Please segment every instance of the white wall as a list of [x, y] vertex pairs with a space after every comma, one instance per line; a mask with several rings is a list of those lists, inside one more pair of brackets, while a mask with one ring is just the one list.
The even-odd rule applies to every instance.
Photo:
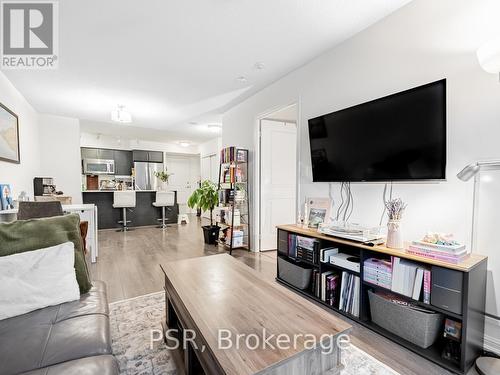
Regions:
[[[297, 101], [299, 105], [300, 153], [300, 203], [307, 196], [328, 196], [328, 184], [312, 182], [307, 127], [307, 119], [436, 80], [447, 77], [448, 89], [448, 151], [447, 182], [432, 184], [395, 184], [394, 192], [409, 204], [404, 221], [406, 238], [418, 238], [428, 230], [452, 232], [462, 241], [470, 241], [472, 194], [472, 184], [459, 182], [455, 176], [462, 167], [473, 160], [500, 157], [498, 142], [500, 135], [500, 87], [497, 77], [485, 73], [478, 65], [475, 52], [490, 36], [500, 33], [500, 24], [497, 19], [500, 3], [492, 0], [469, 1], [465, 0], [446, 0], [436, 1], [416, 0], [392, 15], [283, 78], [227, 112], [223, 119], [223, 145], [235, 145], [250, 148], [252, 161], [257, 142], [257, 118], [273, 109]], [[382, 210], [382, 184], [365, 184], [353, 185], [355, 204], [352, 221], [369, 224], [378, 223]], [[498, 257], [496, 234], [490, 233], [488, 248], [475, 249], [481, 253]], [[492, 208], [500, 205], [498, 200], [490, 203]], [[498, 305], [491, 313], [500, 315]], [[492, 274], [500, 274], [500, 269], [494, 269]], [[499, 291], [495, 300], [500, 301]]]
[[71, 196], [74, 204], [82, 203], [81, 184], [81, 167], [80, 144], [80, 127], [79, 120], [72, 118], [50, 115], [39, 115], [39, 147], [41, 167], [38, 175], [53, 177], [58, 190], [63, 191], [65, 195]]
[[203, 143], [199, 145], [199, 150], [200, 156], [201, 158], [212, 155], [217, 154], [219, 154], [222, 148], [222, 137], [217, 137], [213, 139]]
[[33, 178], [38, 175], [40, 166], [38, 138], [39, 133], [38, 128], [38, 114], [5, 76], [4, 74], [0, 72], [0, 102], [18, 115], [19, 119], [20, 159], [20, 164], [15, 164], [3, 161], [0, 161], [0, 183], [7, 183], [11, 184], [13, 190], [13, 194], [16, 199], [21, 191], [26, 191], [29, 196], [33, 197]]
[[85, 132], [81, 132], [80, 146], [84, 147], [107, 148], [114, 149], [131, 150], [135, 149], [155, 151], [161, 151], [169, 153], [194, 154], [199, 154], [199, 149], [198, 145], [194, 145], [186, 147], [171, 143], [157, 142], [145, 140], [128, 139], [128, 138], [105, 135], [99, 135]]

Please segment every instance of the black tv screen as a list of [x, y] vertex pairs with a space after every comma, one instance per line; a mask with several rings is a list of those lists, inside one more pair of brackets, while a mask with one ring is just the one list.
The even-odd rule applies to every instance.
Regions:
[[446, 79], [435, 82], [308, 120], [313, 176], [313, 182], [400, 181], [411, 180], [445, 180], [446, 158]]

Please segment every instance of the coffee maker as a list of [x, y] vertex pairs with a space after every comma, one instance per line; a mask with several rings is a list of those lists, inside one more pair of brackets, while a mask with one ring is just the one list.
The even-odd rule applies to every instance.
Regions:
[[48, 196], [52, 195], [56, 193], [56, 187], [54, 183], [54, 179], [50, 177], [35, 177], [34, 180], [34, 195], [37, 196]]

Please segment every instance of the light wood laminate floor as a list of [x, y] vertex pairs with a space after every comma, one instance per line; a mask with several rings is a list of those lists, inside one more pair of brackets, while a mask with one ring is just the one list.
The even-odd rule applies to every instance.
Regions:
[[[109, 230], [99, 230], [99, 255], [98, 262], [90, 267], [93, 279], [106, 282], [108, 289], [108, 299], [112, 302], [163, 290], [164, 280], [159, 265], [168, 261], [224, 253], [225, 248], [204, 244], [199, 218], [192, 216], [190, 224], [170, 226], [164, 230], [152, 227], [139, 228], [126, 233]], [[387, 364], [402, 375], [443, 375], [451, 373], [356, 323], [338, 314], [333, 313], [353, 326], [351, 337], [352, 343], [380, 361]], [[233, 251], [234, 257], [249, 266], [261, 272], [263, 278], [274, 280], [276, 272], [276, 252], [252, 253], [242, 250]], [[471, 371], [468, 375], [476, 375], [476, 371]]]

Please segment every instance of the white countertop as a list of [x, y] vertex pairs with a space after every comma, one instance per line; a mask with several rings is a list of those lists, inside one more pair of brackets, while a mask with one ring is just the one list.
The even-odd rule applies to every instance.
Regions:
[[[62, 205], [63, 212], [64, 211], [74, 212], [77, 211], [87, 211], [94, 210], [95, 206], [94, 204], [73, 204], [69, 205]], [[12, 214], [16, 214], [18, 213], [18, 209], [10, 209], [8, 210], [0, 210], [0, 214], [5, 214], [3, 215]]]

